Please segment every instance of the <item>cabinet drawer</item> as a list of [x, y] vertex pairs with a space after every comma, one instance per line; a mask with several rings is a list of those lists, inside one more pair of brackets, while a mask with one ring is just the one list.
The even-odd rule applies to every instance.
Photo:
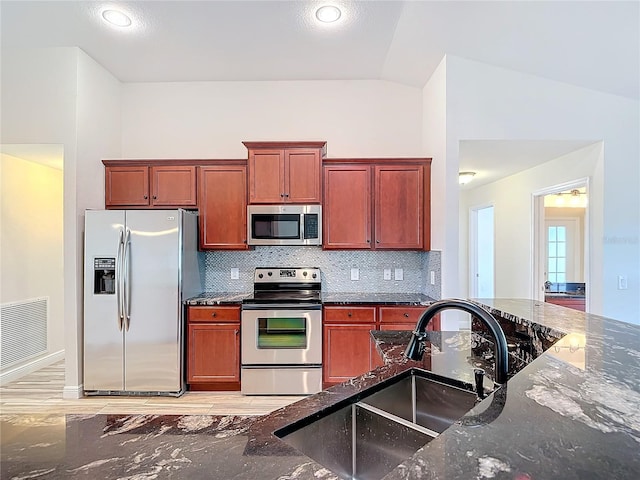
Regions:
[[236, 323], [240, 322], [240, 306], [228, 306], [204, 307], [196, 306], [194, 307], [188, 307], [188, 312], [187, 316], [189, 322], [199, 322], [218, 323], [222, 322], [229, 323], [231, 322]]
[[422, 314], [426, 309], [426, 307], [417, 307], [406, 306], [402, 307], [379, 307], [380, 323], [411, 323], [415, 324]]
[[337, 323], [348, 324], [354, 322], [376, 322], [376, 314], [375, 307], [324, 307], [323, 318], [325, 323]]

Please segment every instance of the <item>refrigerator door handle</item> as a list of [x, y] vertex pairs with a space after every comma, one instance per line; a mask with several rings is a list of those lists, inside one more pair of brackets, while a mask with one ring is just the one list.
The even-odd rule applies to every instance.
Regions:
[[116, 285], [117, 306], [118, 312], [118, 326], [120, 331], [122, 331], [124, 318], [123, 289], [124, 266], [123, 262], [124, 238], [124, 232], [122, 227], [119, 232], [119, 239], [116, 262], [118, 274]]
[[129, 330], [131, 310], [131, 295], [130, 266], [131, 258], [130, 260], [131, 248], [131, 231], [127, 227], [124, 244], [124, 290], [124, 316], [126, 331]]

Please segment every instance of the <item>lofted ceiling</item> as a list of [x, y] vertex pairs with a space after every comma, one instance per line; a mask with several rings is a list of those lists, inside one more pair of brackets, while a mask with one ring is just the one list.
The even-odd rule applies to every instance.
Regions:
[[[0, 0], [0, 40], [2, 48], [78, 46], [123, 82], [306, 80], [376, 79], [422, 88], [445, 54], [449, 54], [631, 99], [640, 99], [640, 1], [428, 1], [424, 0], [394, 1], [301, 0], [221, 1], [12, 1]], [[117, 7], [128, 13], [133, 21], [132, 27], [124, 30], [102, 22], [101, 11], [108, 7]], [[344, 13], [338, 23], [323, 26], [314, 20], [315, 8], [326, 3], [340, 6]]]

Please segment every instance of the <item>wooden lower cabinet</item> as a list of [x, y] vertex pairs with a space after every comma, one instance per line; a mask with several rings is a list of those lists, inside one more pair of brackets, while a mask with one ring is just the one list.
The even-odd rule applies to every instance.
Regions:
[[[425, 306], [380, 306], [378, 315], [380, 324], [380, 330], [414, 330], [420, 317], [427, 307]], [[427, 331], [440, 330], [441, 328], [440, 316], [438, 313], [429, 323], [426, 329]]]
[[353, 377], [371, 371], [372, 359], [371, 338], [370, 331], [376, 329], [376, 323], [369, 324], [347, 325], [325, 325], [324, 330], [324, 346], [323, 383], [325, 387], [341, 383]]
[[554, 304], [577, 310], [584, 312], [586, 310], [585, 305], [585, 298], [561, 298], [550, 296], [545, 296], [545, 302]]
[[187, 314], [188, 321], [187, 328], [187, 381], [190, 390], [240, 390], [240, 306], [224, 307], [188, 307]]
[[[323, 389], [367, 372], [384, 364], [370, 333], [373, 330], [415, 330], [417, 321], [425, 310], [426, 306], [326, 306], [323, 311]], [[440, 330], [440, 319], [438, 314], [427, 326], [427, 330]]]

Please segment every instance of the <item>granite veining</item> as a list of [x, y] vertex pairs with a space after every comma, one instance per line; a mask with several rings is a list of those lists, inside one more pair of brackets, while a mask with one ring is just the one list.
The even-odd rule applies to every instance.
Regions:
[[185, 300], [184, 302], [186, 305], [199, 306], [215, 305], [236, 304], [241, 304], [244, 299], [252, 297], [254, 293], [240, 292], [203, 292], [203, 293]]
[[322, 298], [323, 304], [335, 305], [350, 304], [367, 304], [390, 305], [428, 305], [434, 302], [435, 299], [424, 294], [420, 293], [374, 293], [364, 292], [340, 293], [337, 292], [333, 293], [323, 293]]
[[[458, 478], [537, 479], [638, 479], [640, 474], [640, 327], [536, 301], [512, 299], [475, 299], [503, 322], [512, 322], [515, 332], [534, 331], [555, 339], [546, 350], [525, 360], [520, 352], [510, 351], [510, 379], [462, 418], [385, 476], [385, 480]], [[469, 383], [475, 366], [482, 365], [489, 375], [492, 370], [492, 344], [480, 333], [463, 332], [430, 332], [427, 352], [422, 362], [411, 362], [402, 356], [408, 337], [408, 332], [371, 332], [385, 365], [367, 373], [261, 417], [123, 415], [2, 415], [1, 478], [55, 478], [154, 479], [158, 478], [223, 479], [338, 479], [336, 474], [278, 439], [273, 432], [298, 421], [307, 421], [414, 366]]]

